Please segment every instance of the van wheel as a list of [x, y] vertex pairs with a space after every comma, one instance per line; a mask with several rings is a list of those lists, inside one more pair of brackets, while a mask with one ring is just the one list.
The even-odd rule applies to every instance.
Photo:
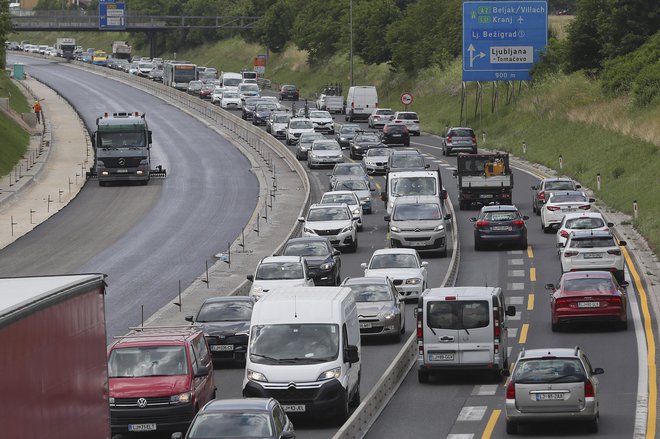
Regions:
[[592, 433], [598, 433], [599, 415], [596, 415], [595, 419], [588, 421], [586, 426], [587, 432]]
[[361, 376], [358, 377], [357, 387], [350, 401], [350, 406], [353, 407], [357, 407], [361, 402], [360, 388]]
[[341, 404], [338, 408], [336, 418], [338, 425], [343, 425], [349, 415], [349, 400], [348, 391], [345, 391], [342, 400]]
[[428, 371], [422, 370], [418, 370], [418, 379], [419, 383], [428, 383], [429, 381], [430, 376]]
[[511, 421], [507, 420], [506, 423], [506, 430], [507, 434], [517, 434], [518, 432], [518, 423]]

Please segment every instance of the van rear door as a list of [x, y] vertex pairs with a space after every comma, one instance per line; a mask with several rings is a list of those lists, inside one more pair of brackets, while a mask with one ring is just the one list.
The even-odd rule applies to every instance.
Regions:
[[460, 344], [458, 326], [458, 317], [456, 313], [455, 302], [444, 300], [434, 300], [426, 302], [426, 308], [424, 311], [423, 345], [424, 363], [432, 366], [443, 367], [457, 367], [460, 363]]
[[458, 302], [461, 330], [459, 331], [460, 355], [460, 362], [461, 366], [482, 365], [488, 365], [493, 363], [494, 354], [493, 331], [491, 323], [491, 314], [488, 299], [480, 299], [478, 300], [462, 300]]

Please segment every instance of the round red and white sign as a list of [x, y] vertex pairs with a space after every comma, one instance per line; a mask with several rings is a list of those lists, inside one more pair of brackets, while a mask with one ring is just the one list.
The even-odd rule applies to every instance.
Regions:
[[401, 103], [404, 105], [408, 105], [412, 104], [413, 100], [413, 97], [411, 93], [403, 93], [401, 96]]

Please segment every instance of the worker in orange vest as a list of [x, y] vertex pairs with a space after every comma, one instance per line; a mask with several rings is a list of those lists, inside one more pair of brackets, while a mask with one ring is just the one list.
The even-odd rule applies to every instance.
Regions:
[[33, 109], [36, 115], [37, 123], [41, 123], [41, 116], [42, 108], [40, 103], [37, 99], [33, 105]]

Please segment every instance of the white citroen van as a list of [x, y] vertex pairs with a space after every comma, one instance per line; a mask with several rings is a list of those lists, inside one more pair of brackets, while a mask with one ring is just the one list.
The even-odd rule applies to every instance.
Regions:
[[498, 287], [453, 287], [451, 288], [433, 288], [426, 291], [420, 296], [415, 312], [417, 321], [418, 359], [418, 380], [422, 383], [428, 382], [431, 373], [446, 370], [468, 369], [492, 371], [496, 377], [507, 374], [509, 369], [507, 316], [514, 316], [516, 311], [514, 306], [505, 307], [505, 298], [502, 289]]
[[346, 104], [345, 115], [345, 120], [351, 122], [357, 119], [367, 120], [371, 114], [378, 106], [378, 98], [376, 86], [353, 86], [349, 88]]
[[391, 216], [395, 201], [403, 197], [412, 197], [420, 201], [436, 201], [440, 202], [447, 198], [447, 193], [442, 183], [441, 175], [439, 170], [423, 170], [405, 171], [401, 171], [387, 172], [386, 177], [385, 188], [381, 193], [381, 198], [386, 204], [386, 213]]
[[315, 417], [333, 416], [342, 424], [349, 416], [349, 406], [357, 406], [360, 401], [360, 387], [361, 365], [359, 356], [361, 347], [356, 303], [351, 289], [344, 287], [300, 287], [273, 289], [256, 303], [252, 313], [248, 351], [246, 358], [246, 373], [243, 383], [243, 397], [273, 397], [280, 402], [285, 411]]

